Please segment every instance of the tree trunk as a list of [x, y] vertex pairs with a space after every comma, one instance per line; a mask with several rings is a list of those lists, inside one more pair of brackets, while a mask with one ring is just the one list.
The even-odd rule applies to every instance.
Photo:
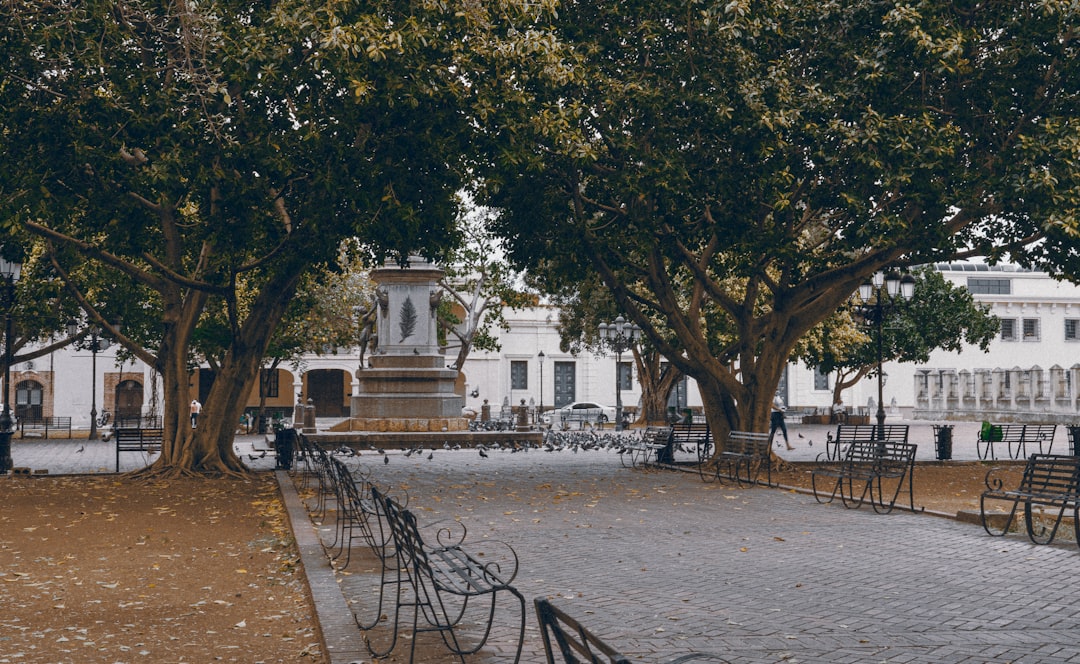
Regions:
[[639, 419], [646, 424], [659, 424], [667, 421], [667, 404], [672, 388], [683, 378], [683, 374], [670, 363], [664, 364], [659, 353], [652, 351], [641, 352], [635, 351], [636, 358], [642, 391], [642, 412]]
[[208, 396], [192, 448], [196, 456], [192, 460], [200, 472], [232, 474], [247, 472], [234, 450], [235, 426], [254, 388], [258, 384], [264, 354], [300, 279], [300, 270], [285, 266], [277, 271], [275, 278], [265, 285], [259, 296], [251, 306], [246, 319], [235, 333], [218, 375]]

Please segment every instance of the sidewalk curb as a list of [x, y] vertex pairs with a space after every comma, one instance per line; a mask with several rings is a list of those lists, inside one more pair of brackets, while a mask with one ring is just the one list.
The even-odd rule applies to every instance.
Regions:
[[285, 470], [276, 470], [275, 474], [296, 544], [314, 608], [324, 650], [329, 664], [359, 664], [368, 660], [369, 655], [361, 633], [355, 623], [351, 609], [345, 599], [333, 569], [305, 505], [301, 501], [292, 479]]

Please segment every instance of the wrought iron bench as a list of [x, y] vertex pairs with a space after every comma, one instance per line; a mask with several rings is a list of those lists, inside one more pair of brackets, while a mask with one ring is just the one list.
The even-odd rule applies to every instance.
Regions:
[[159, 428], [125, 427], [121, 427], [114, 430], [116, 441], [116, 473], [120, 468], [120, 453], [125, 452], [155, 453], [160, 451], [163, 440], [163, 430]]
[[845, 453], [846, 446], [854, 442], [861, 442], [879, 440], [884, 440], [908, 443], [909, 425], [885, 425], [879, 430], [878, 425], [849, 425], [843, 424], [838, 426], [835, 435], [831, 432], [827, 434], [825, 446], [826, 456], [829, 461], [836, 461], [842, 459]]
[[[474, 555], [462, 548], [465, 533], [463, 524], [452, 522], [461, 531], [455, 538], [448, 527], [438, 529], [437, 544], [430, 544], [422, 538], [415, 514], [372, 486], [372, 495], [391, 532], [396, 556], [397, 590], [390, 646], [379, 650], [366, 638], [371, 655], [381, 659], [393, 651], [398, 637], [400, 608], [412, 606], [413, 616], [409, 663], [414, 661], [418, 634], [425, 632], [438, 632], [451, 652], [460, 657], [478, 652], [486, 643], [494, 626], [497, 598], [507, 592], [517, 599], [521, 610], [514, 663], [520, 661], [525, 629], [525, 601], [523, 595], [511, 584], [517, 573], [518, 561], [516, 553], [508, 545], [486, 540], [484, 546], [501, 545], [509, 554], [509, 563], [504, 567], [487, 552]], [[467, 644], [458, 638], [456, 628], [465, 623], [485, 625], [480, 635], [471, 635]], [[467, 610], [472, 599], [484, 601], [486, 617]]]
[[[993, 536], [1001, 536], [1009, 532], [1020, 504], [1023, 504], [1025, 529], [1030, 540], [1036, 544], [1047, 544], [1052, 543], [1067, 509], [1072, 512], [1074, 532], [1078, 546], [1080, 546], [1080, 457], [1035, 453], [1028, 458], [1019, 486], [1014, 489], [1004, 489], [1002, 478], [993, 476], [1001, 468], [992, 468], [987, 474], [985, 481], [987, 488], [980, 496], [980, 513], [982, 524], [987, 533]], [[987, 501], [1003, 501], [1012, 505], [1004, 524], [997, 532], [988, 517]], [[1048, 533], [1045, 525], [1040, 526], [1037, 533], [1033, 505], [1055, 508], [1057, 513]]]
[[[996, 460], [995, 445], [1000, 444], [1006, 444], [1009, 458], [1014, 459], [1027, 458], [1027, 444], [1039, 444], [1039, 454], [1052, 454], [1053, 441], [1056, 431], [1056, 424], [1027, 424], [1011, 423], [995, 424], [991, 423], [988, 427], [984, 426], [979, 432], [977, 442], [977, 455], [980, 460]], [[1042, 446], [1047, 443], [1046, 449]]]
[[712, 433], [707, 422], [694, 422], [692, 423], [679, 423], [672, 425], [668, 442], [664, 449], [657, 451], [657, 463], [675, 463], [675, 452], [689, 452], [694, 454], [696, 464], [702, 464], [712, 456], [713, 442]]
[[24, 418], [19, 421], [19, 428], [23, 438], [37, 437], [50, 438], [50, 434], [58, 431], [62, 432], [66, 432], [66, 438], [72, 438], [71, 417], [48, 417], [46, 418]]
[[710, 461], [699, 466], [701, 476], [704, 481], [720, 480], [724, 477], [735, 480], [739, 484], [753, 485], [758, 483], [762, 470], [766, 475], [766, 485], [772, 485], [770, 438], [768, 433], [737, 431], [731, 431], [728, 436], [723, 451]]
[[[842, 460], [835, 464], [823, 463], [811, 472], [812, 488], [815, 499], [820, 503], [831, 503], [838, 495], [846, 508], [858, 508], [868, 500], [876, 513], [890, 513], [904, 485], [907, 485], [910, 508], [914, 512], [913, 485], [914, 463], [917, 444], [885, 440], [858, 441], [850, 443]], [[819, 478], [827, 480], [829, 487], [828, 496], [818, 488]]]
[[[558, 661], [567, 664], [580, 664], [584, 663], [599, 664], [606, 661], [610, 664], [632, 664], [631, 660], [593, 634], [576, 620], [546, 599], [538, 597], [534, 599], [534, 605], [541, 630], [547, 663], [554, 664]], [[694, 661], [728, 662], [729, 661], [713, 654], [696, 652], [681, 655], [665, 660], [664, 664], [677, 664]]]
[[649, 462], [650, 457], [659, 459], [663, 451], [668, 448], [672, 428], [665, 426], [658, 427], [650, 426], [645, 429], [639, 438], [634, 438], [624, 445], [620, 452], [620, 460], [624, 466], [636, 467], [644, 465]]
[[351, 559], [353, 541], [359, 539], [373, 551], [379, 553], [386, 548], [386, 538], [381, 536], [382, 530], [379, 526], [377, 507], [370, 495], [371, 484], [366, 471], [349, 469], [340, 459], [328, 457], [332, 484], [335, 496], [335, 526], [334, 539], [328, 548], [337, 552], [330, 555], [331, 560], [339, 561], [339, 569], [347, 567]]

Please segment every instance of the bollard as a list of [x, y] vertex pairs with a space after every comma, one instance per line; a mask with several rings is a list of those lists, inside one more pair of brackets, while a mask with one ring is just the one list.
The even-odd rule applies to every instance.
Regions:
[[303, 432], [312, 434], [316, 433], [316, 414], [313, 399], [309, 398], [305, 407], [304, 406], [303, 427]]
[[293, 421], [293, 428], [298, 429], [302, 429], [304, 425], [304, 407], [302, 399], [298, 396], [294, 409], [292, 421]]
[[517, 431], [526, 431], [530, 430], [528, 419], [528, 410], [524, 399], [521, 399], [520, 405], [517, 409], [516, 418], [516, 427]]

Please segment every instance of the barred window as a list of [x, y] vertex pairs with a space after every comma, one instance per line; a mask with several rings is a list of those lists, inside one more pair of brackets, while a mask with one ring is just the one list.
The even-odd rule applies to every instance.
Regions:
[[1080, 319], [1065, 319], [1065, 341], [1075, 341], [1080, 340], [1080, 335], [1078, 335], [1078, 327], [1080, 327]]
[[1017, 341], [1016, 319], [1008, 319], [1004, 318], [1000, 320], [1000, 337], [1002, 341]]
[[1033, 319], [1027, 318], [1022, 320], [1023, 341], [1040, 341], [1040, 320], [1036, 318]]

